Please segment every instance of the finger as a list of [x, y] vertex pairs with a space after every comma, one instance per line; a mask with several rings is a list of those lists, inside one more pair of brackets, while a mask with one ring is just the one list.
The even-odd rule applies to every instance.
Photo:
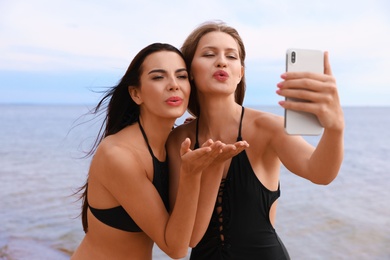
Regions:
[[247, 141], [243, 140], [245, 141], [240, 141], [235, 143], [235, 145], [237, 148], [241, 148], [244, 149], [249, 147], [249, 143], [248, 145]]
[[249, 145], [246, 141], [239, 141], [233, 144], [226, 145], [223, 147], [223, 151], [226, 152], [232, 152], [236, 153], [237, 151], [241, 151], [250, 146]]
[[191, 166], [190, 166], [192, 171], [200, 171], [204, 169], [210, 165], [217, 158], [219, 158], [219, 151], [213, 150], [212, 151], [210, 147], [203, 147], [190, 152], [187, 157], [185, 161], [186, 161], [188, 165], [193, 165]]
[[318, 88], [321, 86], [322, 82], [326, 80], [323, 76], [321, 79], [320, 75], [317, 79], [310, 78], [306, 78], [292, 79], [282, 82], [278, 83], [277, 86], [279, 89], [277, 92], [277, 94], [285, 96], [288, 96], [284, 93], [284, 90], [291, 89], [298, 90], [296, 89], [303, 90], [318, 91]]
[[214, 144], [213, 140], [211, 139], [209, 139], [200, 146], [202, 147], [209, 147]]
[[211, 148], [214, 150], [221, 150], [222, 148], [225, 144], [220, 141], [217, 141], [215, 142], [211, 145]]
[[190, 149], [191, 142], [189, 138], [186, 138], [182, 143], [181, 145], [180, 154], [183, 155], [189, 151]]
[[283, 96], [287, 98], [291, 101], [297, 101], [295, 102], [303, 101], [318, 102], [323, 96], [324, 95], [320, 92], [321, 90], [319, 87], [315, 88], [314, 87], [310, 89], [285, 89], [279, 90], [276, 92], [278, 95]]
[[226, 153], [237, 150], [237, 147], [233, 144], [227, 144], [223, 146], [222, 151], [224, 153]]
[[316, 80], [322, 80], [323, 78], [323, 73], [318, 73], [307, 71], [296, 71], [292, 72], [287, 72], [283, 73], [280, 77], [284, 80], [288, 80], [301, 79], [306, 78]]
[[332, 72], [329, 60], [329, 54], [326, 50], [326, 52], [324, 52], [324, 74], [332, 76]]
[[210, 157], [213, 150], [212, 151], [211, 147], [203, 147], [196, 149], [192, 151], [191, 152], [191, 156], [192, 160], [196, 160], [204, 157], [205, 156]]
[[220, 159], [226, 160], [227, 159], [233, 157], [241, 152], [247, 147], [250, 146], [245, 142], [235, 142], [237, 143], [226, 145], [222, 148], [222, 151], [220, 156], [219, 154]]
[[210, 138], [209, 140], [204, 143], [201, 147], [193, 151], [193, 152], [197, 152], [199, 150], [198, 154], [204, 154], [208, 153], [208, 156], [212, 157], [217, 155], [222, 152], [222, 149], [225, 145], [220, 141], [213, 142]]
[[235, 153], [238, 154], [242, 152], [244, 150], [249, 147], [249, 144], [245, 141], [239, 141], [241, 142], [237, 142], [236, 145], [235, 143], [236, 149]]
[[283, 107], [284, 108], [286, 109], [298, 111], [311, 113], [316, 114], [317, 111], [321, 109], [320, 108], [318, 105], [318, 104], [310, 102], [299, 102], [293, 101], [295, 102], [287, 101], [282, 101], [284, 102], [280, 103]]

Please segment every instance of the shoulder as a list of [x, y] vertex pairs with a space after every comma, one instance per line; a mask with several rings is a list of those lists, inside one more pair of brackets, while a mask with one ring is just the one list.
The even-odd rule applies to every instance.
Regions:
[[185, 123], [174, 128], [171, 132], [169, 136], [167, 141], [168, 145], [174, 144], [179, 145], [184, 141], [186, 137], [190, 138], [192, 143], [193, 143], [195, 139], [196, 125], [196, 119], [193, 119], [193, 120], [187, 123]]
[[116, 135], [110, 135], [102, 140], [102, 142], [100, 143], [96, 152], [96, 156], [99, 156], [99, 158], [103, 158], [109, 161], [112, 161], [119, 156], [120, 157], [122, 157], [121, 154], [132, 155], [131, 149], [123, 143], [122, 142]]
[[131, 143], [127, 143], [122, 140], [119, 136], [115, 135], [111, 135], [102, 140], [98, 147], [91, 164], [91, 173], [94, 173], [104, 178], [107, 177], [111, 178], [114, 175], [112, 174], [119, 175], [123, 173], [126, 174], [137, 172], [137, 169], [142, 170], [141, 157], [135, 146]]
[[244, 117], [242, 134], [244, 139], [252, 143], [265, 142], [269, 143], [274, 140], [282, 138], [286, 136], [284, 128], [284, 120], [283, 116], [277, 115], [272, 113], [249, 108], [246, 108]]
[[250, 122], [251, 122], [256, 129], [259, 130], [259, 129], [269, 131], [278, 131], [283, 130], [284, 126], [283, 117], [272, 113], [253, 109], [249, 108], [245, 108], [245, 117], [246, 115], [245, 121]]

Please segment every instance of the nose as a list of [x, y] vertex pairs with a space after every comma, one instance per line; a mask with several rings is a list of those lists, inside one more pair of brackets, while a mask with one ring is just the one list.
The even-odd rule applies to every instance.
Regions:
[[216, 61], [216, 66], [219, 68], [223, 68], [227, 67], [227, 63], [226, 58], [224, 55], [219, 55]]
[[180, 87], [176, 78], [175, 77], [171, 77], [173, 78], [169, 81], [168, 86], [168, 90], [170, 91], [179, 90]]

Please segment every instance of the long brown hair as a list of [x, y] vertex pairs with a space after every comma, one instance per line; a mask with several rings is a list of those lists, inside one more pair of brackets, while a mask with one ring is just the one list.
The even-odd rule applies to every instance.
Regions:
[[[151, 54], [162, 51], [167, 51], [174, 52], [181, 56], [184, 60], [182, 53], [175, 47], [169, 44], [163, 43], [153, 43], [142, 49], [134, 58], [130, 64], [126, 72], [117, 85], [110, 88], [105, 92], [103, 97], [90, 113], [97, 115], [105, 113], [104, 119], [94, 143], [87, 156], [93, 155], [101, 141], [108, 136], [117, 133], [125, 127], [134, 124], [138, 120], [140, 112], [140, 108], [138, 104], [136, 104], [130, 96], [128, 89], [129, 86], [140, 87], [140, 77], [142, 73], [142, 66], [145, 59]], [[82, 201], [82, 212], [81, 210], [82, 223], [84, 232], [88, 232], [87, 211], [89, 206], [87, 197], [88, 185], [88, 178], [84, 185], [77, 190], [76, 193], [81, 193], [80, 198]]]
[[[202, 24], [195, 29], [186, 39], [182, 45], [181, 50], [185, 58], [185, 60], [188, 70], [191, 71], [191, 67], [192, 61], [194, 56], [199, 42], [202, 37], [208, 33], [213, 32], [223, 32], [228, 34], [234, 38], [238, 45], [241, 64], [245, 69], [245, 55], [246, 57], [245, 47], [241, 38], [236, 29], [226, 25], [224, 22], [211, 21]], [[190, 80], [191, 86], [191, 92], [189, 100], [188, 108], [188, 112], [194, 116], [198, 117], [200, 113], [200, 108], [198, 98], [197, 99], [196, 87], [193, 80]], [[235, 99], [236, 103], [242, 105], [244, 99], [246, 87], [245, 74], [244, 74], [240, 82], [237, 86], [235, 93]]]

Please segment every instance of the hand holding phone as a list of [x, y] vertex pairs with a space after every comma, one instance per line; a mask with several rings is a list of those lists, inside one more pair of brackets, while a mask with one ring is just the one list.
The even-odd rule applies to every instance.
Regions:
[[[318, 50], [298, 49], [288, 49], [286, 55], [286, 72], [292, 72], [296, 71], [301, 72], [305, 72], [324, 73], [324, 53]], [[285, 130], [288, 134], [293, 135], [317, 135], [322, 134], [323, 128], [318, 119], [315, 115], [310, 113], [285, 109], [285, 113], [284, 122]], [[291, 98], [285, 98], [289, 101], [306, 102], [308, 101]]]

